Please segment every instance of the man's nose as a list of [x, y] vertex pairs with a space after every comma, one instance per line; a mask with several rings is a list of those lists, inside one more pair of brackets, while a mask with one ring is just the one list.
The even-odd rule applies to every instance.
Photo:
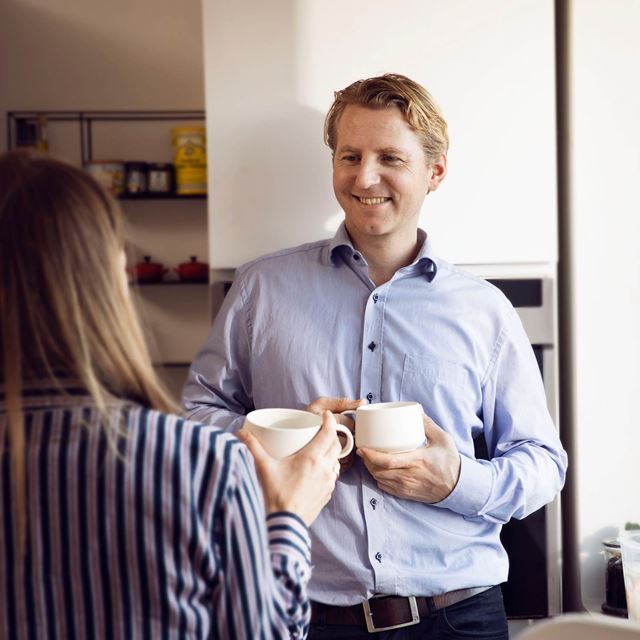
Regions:
[[372, 161], [363, 161], [359, 165], [356, 177], [356, 186], [363, 189], [367, 189], [374, 186], [380, 182], [380, 174], [377, 165]]

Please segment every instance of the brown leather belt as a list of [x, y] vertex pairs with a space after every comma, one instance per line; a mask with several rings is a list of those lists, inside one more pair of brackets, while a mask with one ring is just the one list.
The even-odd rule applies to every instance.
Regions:
[[315, 624], [330, 625], [365, 626], [369, 632], [376, 632], [418, 624], [421, 619], [438, 610], [447, 607], [490, 589], [490, 586], [456, 590], [430, 597], [408, 596], [410, 597], [384, 596], [375, 597], [356, 605], [342, 607], [312, 601], [311, 622]]

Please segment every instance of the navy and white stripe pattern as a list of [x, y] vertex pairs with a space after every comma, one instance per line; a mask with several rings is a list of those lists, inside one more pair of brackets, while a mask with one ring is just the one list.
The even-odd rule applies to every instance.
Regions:
[[302, 521], [290, 513], [270, 514], [265, 528], [264, 504], [251, 457], [244, 446], [227, 433], [128, 403], [110, 405], [111, 442], [92, 403], [82, 390], [68, 383], [65, 396], [43, 383], [26, 389], [23, 398], [25, 409], [28, 520], [25, 553], [20, 554], [12, 509], [9, 444], [4, 394], [0, 393], [0, 638], [35, 638], [218, 638], [245, 639], [300, 638], [306, 636], [310, 612], [305, 588], [311, 572], [308, 530]]

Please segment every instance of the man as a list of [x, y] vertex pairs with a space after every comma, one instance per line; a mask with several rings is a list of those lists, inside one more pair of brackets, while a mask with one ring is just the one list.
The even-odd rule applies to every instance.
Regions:
[[[312, 638], [368, 637], [371, 630], [405, 625], [402, 638], [509, 637], [499, 585], [507, 579], [508, 560], [499, 539], [500, 527], [512, 517], [522, 518], [552, 500], [563, 485], [567, 460], [547, 410], [541, 379], [530, 344], [514, 309], [497, 289], [436, 257], [418, 221], [425, 195], [438, 188], [447, 173], [447, 124], [425, 88], [403, 76], [390, 74], [356, 82], [337, 94], [325, 122], [325, 139], [333, 153], [333, 187], [346, 218], [334, 238], [274, 253], [240, 268], [207, 342], [193, 364], [183, 397], [189, 417], [237, 429], [253, 407], [303, 407], [312, 401], [311, 410], [328, 408], [335, 412], [356, 406], [360, 396], [371, 402], [411, 400], [422, 404], [428, 445], [409, 453], [390, 455], [362, 449], [351, 469], [343, 470], [332, 499], [311, 529], [314, 571], [309, 591], [312, 601]], [[473, 440], [482, 436], [492, 460], [475, 460]], [[377, 637], [396, 637], [382, 630]]]

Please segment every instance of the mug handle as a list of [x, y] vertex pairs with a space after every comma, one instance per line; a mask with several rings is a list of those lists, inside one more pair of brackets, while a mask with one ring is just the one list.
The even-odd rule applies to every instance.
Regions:
[[339, 424], [336, 425], [336, 430], [345, 435], [347, 441], [338, 457], [340, 460], [350, 454], [354, 446], [354, 441], [353, 436], [351, 432], [346, 426]]
[[353, 410], [347, 410], [340, 412], [339, 416], [340, 415], [346, 415], [353, 414], [349, 417], [351, 417], [354, 422], [355, 422], [356, 416], [356, 411], [355, 409]]

